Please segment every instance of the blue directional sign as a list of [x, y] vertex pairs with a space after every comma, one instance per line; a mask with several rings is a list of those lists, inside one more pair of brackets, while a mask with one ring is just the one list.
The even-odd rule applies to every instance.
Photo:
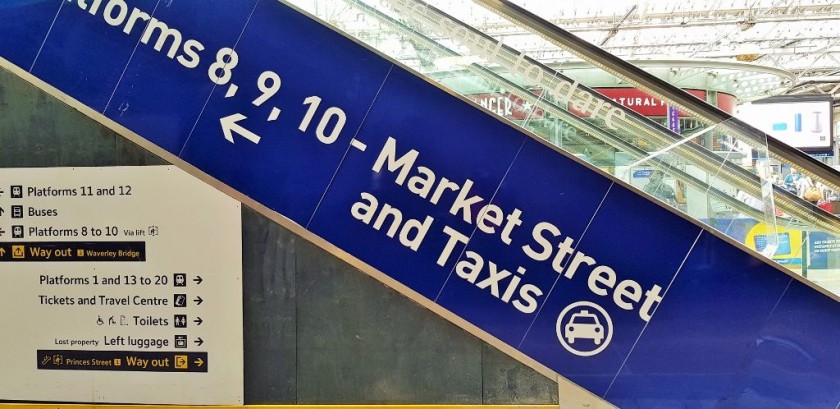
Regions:
[[483, 338], [498, 340], [609, 401], [626, 408], [689, 401], [706, 408], [722, 402], [756, 407], [768, 402], [798, 402], [801, 407], [835, 407], [840, 398], [836, 320], [840, 311], [836, 301], [602, 173], [542, 143], [297, 11], [275, 0], [172, 2], [148, 0], [68, 1], [8, 1], [0, 6], [0, 52], [4, 58], [272, 210], [481, 329]]

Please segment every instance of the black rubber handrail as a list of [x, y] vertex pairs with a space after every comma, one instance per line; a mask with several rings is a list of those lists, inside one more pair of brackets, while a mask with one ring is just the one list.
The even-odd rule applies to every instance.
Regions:
[[[661, 140], [666, 146], [677, 145], [675, 149], [709, 172], [717, 178], [738, 188], [755, 197], [762, 197], [761, 181], [757, 175], [732, 163], [700, 145], [689, 143], [684, 145], [682, 137], [674, 133], [667, 128], [629, 110], [607, 97], [603, 102], [622, 110], [626, 115], [635, 120], [628, 122], [633, 124], [646, 134]], [[777, 206], [793, 218], [788, 221], [801, 225], [803, 229], [809, 229], [814, 228], [840, 234], [840, 219], [774, 185]], [[493, 41], [492, 37], [464, 23], [431, 5], [421, 0], [412, 0], [414, 4], [420, 5], [422, 9], [449, 20], [458, 24], [473, 36]], [[563, 78], [572, 83], [565, 75], [550, 68], [506, 45], [500, 43], [499, 48], [509, 54], [528, 61], [531, 65], [549, 73], [548, 78]], [[664, 164], [655, 158], [649, 158], [653, 167], [660, 167]], [[578, 88], [585, 90], [592, 95], [599, 95], [584, 85], [577, 84]], [[433, 18], [421, 12], [416, 18], [424, 19]], [[606, 142], [615, 147], [615, 138], [607, 138], [614, 142]], [[355, 6], [360, 6], [365, 2], [350, 2]], [[622, 143], [623, 150], [628, 148]], [[807, 223], [814, 224], [810, 228]]]
[[[755, 174], [722, 158], [713, 152], [697, 144], [688, 143], [680, 145], [677, 149], [693, 156], [694, 160], [700, 160], [695, 164], [712, 164], [704, 167], [710, 172], [725, 181], [755, 197], [762, 197], [760, 178]], [[794, 214], [803, 221], [814, 223], [824, 230], [840, 233], [840, 220], [789, 192], [774, 186], [777, 204], [787, 213]], [[636, 123], [645, 128], [649, 135], [665, 139], [668, 145], [678, 143], [682, 140], [681, 136], [641, 115], [630, 110], [609, 98], [604, 98], [605, 103], [619, 108]], [[459, 25], [474, 36], [489, 40], [494, 40], [489, 35], [461, 22], [453, 16], [421, 0], [412, 0], [416, 4], [420, 4], [426, 10], [431, 11], [436, 15], [443, 16]], [[571, 84], [572, 80], [563, 74], [533, 59], [527, 55], [523, 55], [523, 60], [551, 74], [547, 77], [563, 78]], [[499, 44], [506, 52], [516, 55], [518, 51], [504, 44]], [[578, 85], [579, 89], [584, 90], [596, 96], [597, 92], [584, 85]], [[722, 168], [726, 171], [719, 172]]]
[[722, 125], [741, 136], [744, 136], [759, 144], [767, 143], [770, 153], [782, 162], [795, 167], [835, 190], [840, 192], [840, 173], [829, 166], [811, 157], [807, 154], [786, 144], [719, 109], [700, 100], [677, 87], [562, 29], [533, 13], [507, 0], [472, 0], [477, 3], [486, 5], [525, 28], [574, 53], [579, 57], [600, 68], [639, 87], [692, 113], [699, 119], [715, 125]]
[[[732, 208], [759, 220], [763, 220], [763, 212], [758, 210], [685, 172], [666, 163], [659, 158], [650, 158], [650, 165], [666, 172], [696, 188], [707, 192], [717, 200]], [[637, 159], [646, 157], [649, 153], [611, 135], [604, 130], [569, 112], [549, 101], [543, 101], [545, 109], [576, 128], [592, 135], [599, 135], [596, 140], [604, 142], [613, 147], [627, 152]], [[460, 54], [427, 37], [422, 33], [413, 29], [394, 19], [362, 1], [353, 1], [352, 5], [367, 14], [418, 39], [427, 44], [431, 44], [442, 53], [449, 56], [456, 56]], [[504, 85], [507, 89], [514, 90], [517, 95], [529, 95], [529, 91], [489, 69], [479, 64], [471, 64], [468, 68], [485, 77]], [[477, 35], [485, 35], [444, 12], [427, 4], [423, 4], [439, 14], [445, 16], [457, 24]], [[533, 60], [533, 64], [543, 65]]]
[[[718, 175], [721, 179], [738, 187], [753, 196], [761, 197], [760, 181], [757, 175], [731, 163], [699, 145], [691, 144], [684, 144], [677, 150], [687, 150], [694, 159], [700, 160], [699, 165], [709, 163], [714, 165], [707, 170], [717, 175], [722, 168], [727, 170]], [[840, 232], [840, 220], [806, 202], [802, 199], [783, 190], [774, 187], [780, 207], [786, 212], [803, 221], [813, 223], [821, 229], [833, 232]], [[669, 144], [681, 141], [681, 137], [673, 133], [668, 129], [622, 106], [610, 99], [604, 101], [622, 110], [650, 133], [666, 140]], [[417, 4], [422, 5], [423, 9], [432, 12], [436, 16], [445, 18], [459, 25], [473, 36], [489, 40], [494, 40], [490, 36], [462, 22], [441, 10], [421, 0], [412, 0]], [[358, 7], [382, 21], [397, 25], [402, 29], [408, 31], [413, 37], [426, 38], [423, 34], [390, 18], [363, 2], [350, 2], [354, 7]], [[563, 78], [572, 84], [571, 79], [527, 56], [520, 56], [535, 66], [550, 73], [549, 77]], [[640, 153], [633, 146], [625, 143], [619, 138], [607, 137], [601, 141], [629, 152]], [[677, 173], [692, 185], [706, 191], [710, 186], [703, 184], [695, 184], [694, 178], [675, 170], [668, 165], [669, 171]], [[487, 76], [496, 77], [495, 73], [480, 65], [473, 65], [470, 66]], [[578, 117], [565, 119], [584, 127], [590, 129], [592, 125]], [[721, 201], [734, 208], [740, 208], [742, 203], [734, 203], [735, 199], [728, 195]], [[531, 93], [504, 79], [500, 79], [509, 89], [519, 89], [524, 95]], [[427, 38], [427, 41], [435, 43], [433, 47], [452, 55], [455, 52]], [[518, 51], [501, 43], [499, 47], [509, 54], [516, 55]], [[667, 165], [656, 158], [650, 158], [652, 166], [660, 168]], [[590, 134], [603, 136], [607, 135], [601, 130], [588, 129]], [[584, 85], [577, 86], [594, 95], [598, 94]], [[716, 196], [721, 193], [714, 189], [710, 193]], [[801, 227], [807, 229], [807, 224]]]

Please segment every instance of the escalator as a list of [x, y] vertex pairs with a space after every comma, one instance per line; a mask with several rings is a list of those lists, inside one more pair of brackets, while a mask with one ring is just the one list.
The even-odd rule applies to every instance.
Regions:
[[[382, 12], [363, 2], [346, 2], [392, 28], [416, 49], [416, 42], [424, 42], [424, 52], [429, 54], [425, 66], [434, 66], [432, 61], [481, 59], [491, 53], [494, 60], [481, 64], [465, 64], [462, 69], [427, 73], [429, 77], [467, 95], [483, 91], [510, 90], [525, 103], [537, 106], [540, 113], [548, 112], [550, 116], [573, 128], [586, 130], [582, 134], [593, 134], [591, 127], [599, 127], [600, 136], [591, 142], [577, 144], [591, 150], [600, 149], [599, 143], [613, 146], [611, 152], [627, 153], [638, 165], [648, 161], [667, 172], [680, 172], [687, 164], [700, 167], [707, 173], [726, 183], [726, 191], [742, 190], [759, 199], [768, 199], [761, 191], [762, 179], [754, 174], [765, 170], [756, 165], [746, 169], [728, 156], [734, 154], [733, 147], [739, 142], [750, 145], [758, 157], [771, 157], [785, 164], [805, 169], [809, 177], [833, 190], [837, 189], [837, 173], [826, 165], [761, 133], [723, 112], [699, 101], [686, 93], [565, 33], [556, 31], [564, 50], [581, 53], [588, 52], [589, 60], [601, 59], [592, 63], [592, 70], [605, 66], [616, 67], [606, 71], [620, 83], [629, 83], [685, 111], [706, 125], [698, 135], [679, 136], [630, 111], [622, 113], [628, 118], [618, 126], [605, 126], [603, 120], [581, 120], [579, 110], [569, 108], [576, 103], [587, 103], [571, 97], [560, 101], [545, 99], [546, 90], [557, 88], [568, 91], [571, 83], [582, 92], [595, 93], [563, 74], [563, 63], [554, 64], [560, 73], [503, 44], [492, 37], [462, 23], [455, 17], [424, 3], [420, 9], [402, 8], [404, 24], [396, 22]], [[803, 201], [793, 198], [782, 189], [774, 189], [773, 197], [791, 216], [784, 221], [790, 225], [836, 232], [836, 219], [814, 209]], [[675, 178], [704, 190], [714, 199], [754, 217], [762, 217], [742, 201], [716, 190], [717, 181], [705, 183], [683, 174]], [[459, 24], [460, 36], [445, 39], [450, 42], [462, 40], [461, 47], [485, 47], [484, 53], [468, 48], [463, 56], [411, 28], [410, 24], [437, 28], [437, 33], [432, 30], [432, 36], [441, 36], [444, 31], [453, 31], [450, 25]], [[702, 137], [719, 139], [725, 134], [730, 151], [714, 152], [695, 143], [682, 148], [681, 144]], [[523, 14], [514, 22], [533, 31], [537, 17], [503, 1], [504, 6], [497, 5], [506, 16], [511, 13], [507, 8]], [[685, 159], [665, 164], [661, 157], [671, 149]], [[535, 116], [516, 121], [526, 127], [542, 120]], [[531, 70], [539, 79], [523, 80], [523, 71]], [[483, 86], [463, 85], [467, 81], [484, 81]], [[547, 139], [552, 138], [547, 132], [533, 131]], [[400, 2], [386, 2], [386, 9], [390, 9]], [[467, 6], [459, 4], [459, 9], [473, 11]]]
[[[444, 85], [470, 98], [494, 96], [508, 104], [508, 112], [500, 115], [581, 157], [594, 156], [593, 163], [630, 183], [653, 168], [666, 172], [680, 193], [678, 209], [773, 258], [806, 277], [809, 267], [832, 269], [837, 265], [821, 255], [809, 262], [807, 253], [816, 245], [833, 241], [828, 232], [836, 232], [836, 218], [795, 197], [773, 180], [773, 173], [787, 167], [805, 170], [809, 180], [824, 188], [821, 192], [837, 192], [837, 173], [826, 165], [761, 133], [723, 112], [699, 101], [694, 97], [542, 21], [540, 29], [536, 29], [539, 18], [513, 5], [490, 2], [501, 14], [518, 16], [513, 23], [546, 38], [554, 35], [544, 48], [558, 47], [562, 51], [580, 56], [598, 73], [591, 75], [603, 83], [605, 74], [620, 84], [630, 84], [658, 98], [703, 125], [681, 136], [629, 111], [619, 126], [606, 127], [574, 107], [588, 105], [592, 90], [582, 86], [577, 101], [571, 89], [579, 83], [563, 74], [564, 63], [556, 63], [550, 68], [434, 7], [424, 3], [415, 8], [400, 6], [401, 2], [384, 2], [381, 8], [395, 15], [395, 19], [363, 2], [346, 2], [371, 17], [372, 23], [392, 30], [390, 34], [404, 39], [421, 58], [419, 70]], [[445, 3], [463, 14], [463, 20], [483, 18], [482, 25], [494, 26], [466, 3]], [[510, 105], [534, 106], [536, 115], [511, 117]], [[818, 272], [814, 280], [835, 293], [832, 278]], [[575, 130], [565, 145], [557, 131], [560, 126]], [[429, 36], [462, 47], [460, 54], [433, 40]], [[435, 68], [435, 62], [451, 65], [453, 61], [461, 61], [461, 66], [442, 70]], [[582, 143], [576, 140], [593, 134], [599, 135]], [[376, 48], [383, 35], [368, 42]], [[582, 71], [580, 62], [572, 62], [575, 71]], [[742, 159], [744, 150], [753, 161]], [[809, 239], [802, 231], [815, 232]], [[628, 160], [634, 169], [621, 165]], [[456, 26], [460, 33], [449, 36]]]
[[[508, 3], [484, 1], [485, 9], [468, 2], [446, 10], [418, 1], [277, 2], [253, 0], [229, 7], [150, 1], [28, 3], [5, 16], [0, 47], [4, 68], [39, 86], [143, 146], [226, 191], [411, 298], [555, 380], [580, 385], [587, 404], [632, 407], [682, 406], [748, 407], [760, 404], [836, 408], [840, 394], [833, 320], [840, 311], [832, 291], [807, 280], [809, 235], [821, 235], [827, 243], [840, 233], [840, 219], [773, 185], [759, 165], [746, 168], [733, 156], [736, 144], [797, 168], [829, 189], [840, 191], [837, 172]], [[462, 22], [482, 13], [515, 22], [615, 77], [659, 97], [699, 119], [706, 126], [686, 138], [652, 122], [562, 74], [562, 65], [549, 67]], [[457, 93], [466, 89], [517, 96], [521, 115], [509, 122]], [[633, 184], [635, 174], [663, 176], [662, 189], [684, 186], [681, 200]], [[743, 221], [722, 220], [707, 210], [718, 204], [732, 210], [762, 231], [743, 234]], [[799, 253], [799, 264], [778, 265], [769, 260], [781, 252]], [[731, 148], [723, 154], [707, 149], [699, 139], [723, 141]], [[575, 130], [555, 139], [552, 133], [561, 127]], [[757, 199], [759, 206], [744, 201], [738, 193]]]

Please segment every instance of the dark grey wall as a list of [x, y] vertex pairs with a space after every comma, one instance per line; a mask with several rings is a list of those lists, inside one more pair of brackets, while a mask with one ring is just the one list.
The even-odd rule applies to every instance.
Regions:
[[[243, 207], [243, 264], [245, 372], [245, 403], [333, 403], [337, 404], [388, 403], [507, 404], [557, 402], [556, 384], [375, 280], [250, 209]], [[166, 162], [11, 74], [0, 69], [0, 167], [158, 165]]]

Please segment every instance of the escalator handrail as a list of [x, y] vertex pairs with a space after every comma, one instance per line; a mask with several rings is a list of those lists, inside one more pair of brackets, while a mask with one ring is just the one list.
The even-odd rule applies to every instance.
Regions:
[[[761, 197], [761, 180], [757, 175], [724, 159], [698, 144], [679, 144], [680, 148], [689, 150], [693, 154], [700, 156], [713, 163], [718, 167], [726, 169], [726, 174], [747, 181], [746, 186], [738, 185], [741, 189], [746, 190], [749, 194], [757, 197]], [[778, 197], [783, 198], [794, 206], [807, 208], [806, 212], [823, 223], [828, 223], [830, 231], [840, 232], [840, 225], [837, 218], [798, 197], [776, 186], [773, 186], [774, 194]], [[670, 130], [633, 111], [628, 109], [609, 98], [604, 98], [605, 103], [616, 107], [640, 124], [659, 135], [671, 140], [671, 144], [681, 142], [681, 137]], [[423, 9], [431, 11], [437, 15], [443, 16], [459, 25], [473, 35], [486, 39], [492, 39], [492, 37], [464, 23], [445, 12], [421, 0], [415, 0], [415, 2], [423, 5]], [[552, 77], [562, 78], [571, 83], [573, 81], [563, 74], [526, 55], [522, 54], [523, 59], [542, 70], [550, 72]], [[596, 91], [580, 83], [577, 87], [593, 95], [598, 95]], [[521, 54], [516, 50], [500, 42], [500, 47], [509, 53]], [[784, 211], [791, 211], [795, 209], [782, 206]]]
[[524, 27], [544, 37], [561, 44], [581, 58], [615, 75], [631, 78], [640, 86], [665, 99], [670, 100], [700, 118], [707, 118], [718, 123], [724, 123], [735, 132], [762, 144], [766, 141], [771, 152], [788, 161], [799, 169], [811, 174], [830, 187], [840, 187], [840, 173], [829, 166], [753, 127], [716, 107], [699, 100], [681, 89], [562, 29], [531, 12], [507, 0], [472, 0], [490, 7]]
[[[687, 144], [682, 146], [695, 154], [699, 155], [726, 168], [728, 172], [735, 174], [739, 177], [751, 181], [750, 186], [755, 188], [753, 194], [758, 194], [760, 182], [759, 177], [753, 173], [720, 158], [720, 157], [707, 149], [695, 144]], [[681, 142], [682, 138], [666, 127], [628, 108], [609, 98], [603, 97], [604, 103], [623, 111], [626, 117], [630, 117], [633, 121], [670, 140], [669, 144]], [[466, 30], [472, 35], [487, 39], [493, 39], [489, 35], [464, 23], [440, 9], [422, 1], [419, 0], [415, 2], [422, 4], [424, 8], [447, 18]], [[548, 73], [555, 78], [559, 78], [570, 83], [575, 82], [572, 78], [527, 55], [522, 55], [522, 59]], [[584, 84], [578, 84], [577, 89], [593, 95], [600, 95], [596, 90]], [[501, 48], [510, 53], [519, 54], [517, 50], [505, 44], [501, 44]]]

